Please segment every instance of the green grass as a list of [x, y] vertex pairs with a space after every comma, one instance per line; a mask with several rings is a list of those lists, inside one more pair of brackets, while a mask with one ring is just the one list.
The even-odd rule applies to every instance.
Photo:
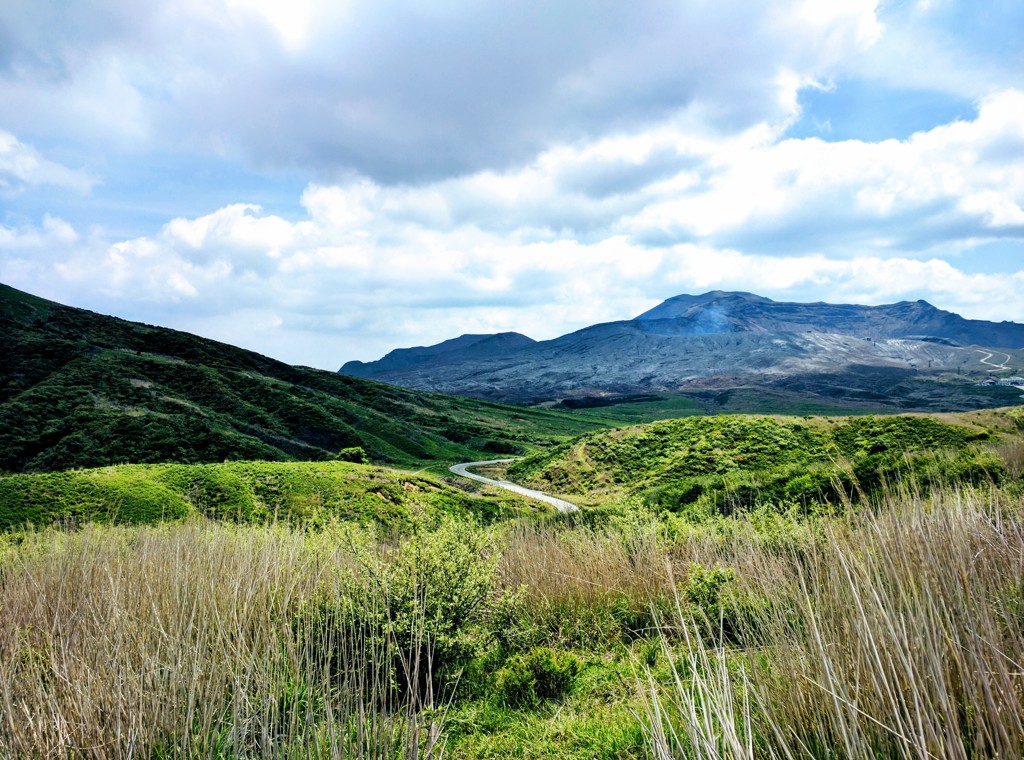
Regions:
[[0, 445], [0, 472], [49, 471], [125, 463], [206, 463], [230, 460], [329, 460], [342, 449], [361, 447], [374, 462], [414, 467], [433, 466], [503, 454], [522, 453], [604, 425], [599, 422], [549, 410], [523, 408], [408, 390], [329, 372], [290, 366], [248, 351], [176, 331], [133, 323], [55, 304], [0, 285]]
[[489, 522], [539, 509], [538, 505], [506, 492], [483, 488], [481, 493], [469, 494], [429, 475], [343, 462], [234, 462], [208, 465], [125, 465], [54, 473], [22, 474], [0, 477], [0, 530], [19, 529], [29, 524], [39, 527], [55, 523], [72, 524], [103, 522], [127, 524], [152, 523], [200, 515], [217, 520], [243, 523], [286, 522], [313, 526], [348, 521], [402, 530], [421, 517], [457, 516]]
[[[509, 477], [537, 488], [600, 503], [636, 495], [655, 507], [707, 518], [712, 514], [770, 504], [782, 509], [797, 507], [806, 510], [840, 507], [901, 478], [910, 476], [924, 489], [953, 481], [974, 483], [997, 482], [1006, 475], [1004, 464], [988, 450], [1003, 434], [981, 424], [954, 424], [923, 416], [804, 418], [722, 415], [681, 419], [591, 433], [517, 461], [508, 468]], [[1002, 413], [1002, 430], [1014, 428], [1012, 415]]]
[[695, 400], [685, 395], [676, 393], [659, 393], [641, 397], [628, 397], [624, 400], [607, 402], [594, 400], [562, 404], [574, 414], [606, 424], [634, 424], [705, 414], [705, 409]]
[[584, 664], [569, 693], [563, 698], [544, 700], [528, 708], [510, 708], [501, 704], [492, 694], [461, 700], [451, 708], [446, 716], [448, 731], [448, 750], [453, 758], [514, 758], [583, 760], [645, 757], [645, 737], [635, 714], [639, 708], [634, 681], [634, 671], [627, 648], [619, 648], [616, 653], [604, 656], [560, 650], [567, 654], [578, 657]]

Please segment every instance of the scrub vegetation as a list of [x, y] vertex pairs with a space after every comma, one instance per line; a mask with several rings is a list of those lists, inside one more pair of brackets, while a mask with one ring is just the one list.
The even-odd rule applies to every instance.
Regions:
[[1000, 483], [1007, 474], [1005, 462], [991, 449], [1001, 432], [1013, 440], [1024, 431], [1024, 418], [1014, 412], [1001, 414], [986, 412], [946, 417], [954, 423], [924, 416], [832, 418], [800, 418], [737, 416], [693, 417], [592, 433], [516, 461], [507, 471], [512, 478], [543, 490], [599, 501], [637, 495], [653, 508], [677, 515], [708, 516], [754, 509], [761, 505], [812, 513], [881, 495], [889, 487], [905, 479], [924, 489], [946, 485]]
[[[532, 483], [586, 496], [581, 512], [560, 515], [482, 486], [347, 461], [136, 465], [0, 477], [0, 620], [0, 755], [14, 757], [344, 757], [707, 758], [1018, 757], [1024, 753], [1024, 535], [1021, 411], [1009, 410], [947, 417], [783, 418], [755, 417], [693, 418], [589, 434], [511, 467]], [[804, 478], [837, 487], [789, 493], [772, 484]], [[749, 497], [727, 500], [741, 476]]]
[[327, 461], [343, 450], [362, 449], [368, 459], [379, 463], [416, 467], [521, 453], [600, 426], [600, 422], [556, 411], [522, 408], [408, 390], [310, 368], [293, 367], [249, 351], [177, 331], [135, 323], [64, 306], [0, 285], [0, 472], [38, 472], [129, 463], [205, 463], [229, 460]]
[[57, 524], [72, 526], [90, 522], [130, 524], [151, 523], [197, 516], [225, 522], [260, 523], [279, 522], [316, 527], [339, 522], [353, 522], [394, 530], [405, 529], [422, 517], [434, 518], [444, 515], [473, 519], [487, 523], [536, 510], [536, 505], [505, 491], [484, 488], [470, 494], [432, 476], [345, 462], [235, 462], [205, 465], [122, 465], [104, 468], [0, 477], [0, 530]]

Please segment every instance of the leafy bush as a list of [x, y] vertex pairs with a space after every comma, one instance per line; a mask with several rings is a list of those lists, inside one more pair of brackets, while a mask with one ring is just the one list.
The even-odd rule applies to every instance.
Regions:
[[548, 647], [537, 647], [526, 653], [514, 655], [495, 675], [494, 682], [495, 695], [501, 703], [514, 708], [534, 708], [544, 699], [560, 699], [568, 693], [582, 668], [581, 659], [568, 652], [554, 650]]
[[697, 563], [691, 563], [685, 584], [680, 591], [680, 596], [685, 604], [687, 612], [695, 617], [716, 625], [724, 611], [722, 603], [723, 590], [735, 577], [735, 572], [732, 568], [718, 567], [709, 569]]
[[[442, 685], [479, 651], [487, 637], [482, 623], [484, 606], [494, 591], [499, 554], [493, 535], [468, 520], [444, 519], [437, 528], [422, 525], [389, 549], [381, 550], [375, 540], [353, 542], [352, 550], [358, 565], [348, 582], [348, 592], [316, 601], [299, 611], [296, 623], [298, 629], [312, 631], [311, 639], [326, 645], [317, 656], [332, 658], [331, 642], [352, 639], [351, 630], [363, 631], [360, 638], [371, 651], [393, 651], [398, 654], [385, 664], [389, 679], [399, 690], [431, 690]], [[410, 672], [407, 665], [413, 662], [422, 664], [418, 672]]]
[[364, 448], [359, 446], [343, 448], [335, 455], [335, 460], [363, 464], [369, 463], [369, 458]]

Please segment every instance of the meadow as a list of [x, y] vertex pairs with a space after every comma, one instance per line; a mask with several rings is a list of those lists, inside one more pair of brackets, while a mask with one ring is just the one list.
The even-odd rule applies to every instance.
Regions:
[[[942, 420], [920, 417], [828, 421], [741, 417], [687, 420], [588, 435], [516, 465], [538, 474], [579, 462], [599, 494], [579, 514], [557, 515], [479, 485], [349, 462], [131, 466], [0, 478], [4, 503], [64, 505], [0, 535], [0, 755], [14, 757], [184, 757], [709, 758], [1016, 757], [1024, 755], [1024, 580], [1023, 447], [1015, 412]], [[813, 509], [768, 489], [751, 502], [671, 502], [654, 497], [709, 458], [691, 456], [696, 436], [675, 425], [709, 425], [735, 476], [737, 457], [760, 456], [753, 482], [773, 483], [773, 467], [839, 468], [853, 478], [854, 490], [821, 491]], [[856, 483], [858, 457], [884, 457], [883, 443], [911, 463], [869, 486]], [[177, 508], [132, 510], [116, 489], [103, 498], [89, 480], [114, 482]], [[963, 477], [929, 478], [935, 466], [966, 456], [986, 466]], [[847, 441], [848, 462], [817, 455]]]

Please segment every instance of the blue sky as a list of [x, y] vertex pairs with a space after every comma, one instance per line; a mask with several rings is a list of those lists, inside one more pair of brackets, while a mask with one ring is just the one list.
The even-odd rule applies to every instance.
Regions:
[[395, 347], [433, 343], [462, 333], [516, 330], [542, 340], [600, 321], [630, 318], [673, 294], [744, 289], [781, 300], [881, 303], [920, 298], [972, 318], [1024, 320], [1024, 4], [1018, 0], [778, 1], [760, 3], [694, 0], [487, 2], [320, 0], [79, 0], [0, 1], [0, 281], [72, 305], [203, 334], [295, 363], [334, 369], [348, 359], [374, 359]]

